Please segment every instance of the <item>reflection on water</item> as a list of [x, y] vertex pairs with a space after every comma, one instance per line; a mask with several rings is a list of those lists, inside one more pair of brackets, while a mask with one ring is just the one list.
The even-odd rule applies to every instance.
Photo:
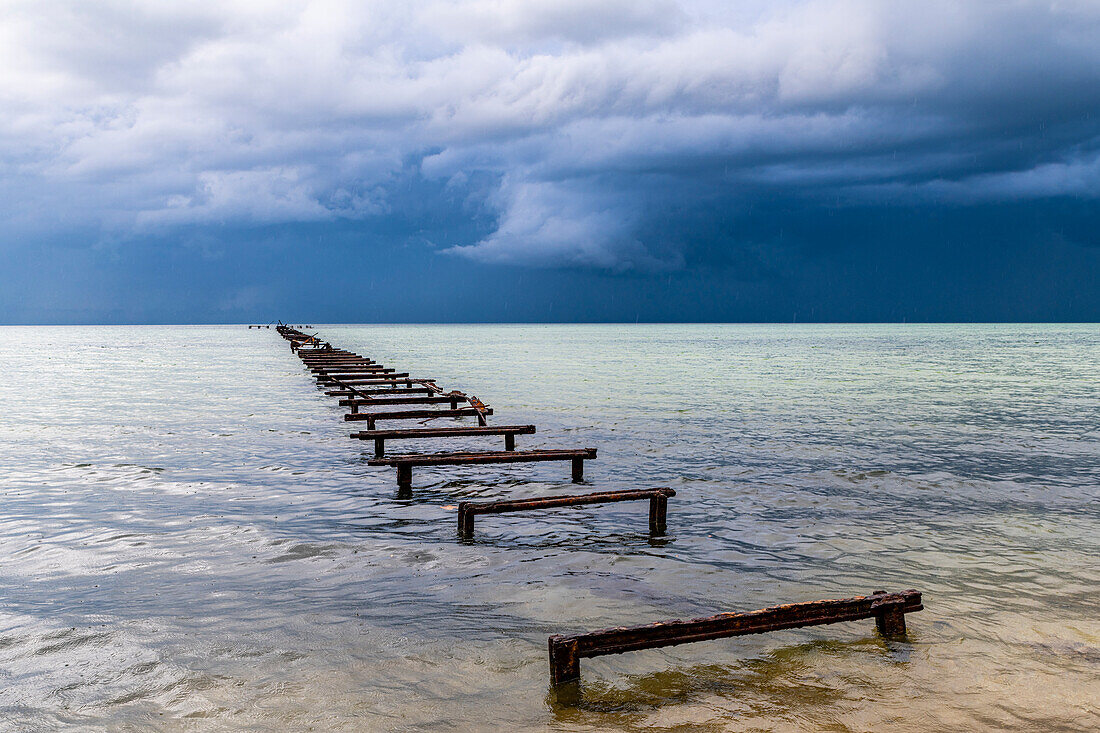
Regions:
[[[498, 422], [537, 423], [521, 447], [596, 446], [601, 455], [585, 468], [593, 490], [671, 485], [668, 537], [648, 538], [644, 505], [624, 504], [492, 517], [469, 542], [456, 536], [456, 504], [465, 498], [516, 498], [573, 490], [561, 466], [539, 464], [420, 469], [412, 498], [397, 499], [391, 470], [366, 466], [373, 446], [351, 441], [335, 400], [322, 396], [275, 332], [224, 327], [0, 328], [0, 728], [27, 732], [60, 728], [318, 730], [952, 730], [981, 728], [1082, 731], [1100, 728], [1100, 636], [1095, 589], [1100, 578], [1100, 328], [1043, 326], [564, 326], [328, 327], [321, 333], [331, 341], [479, 396], [496, 408]], [[924, 591], [926, 610], [909, 618], [909, 642], [884, 642], [866, 621], [584, 660], [580, 685], [554, 694], [547, 689], [546, 636], [910, 586]], [[437, 444], [448, 450], [476, 445], [455, 438]]]

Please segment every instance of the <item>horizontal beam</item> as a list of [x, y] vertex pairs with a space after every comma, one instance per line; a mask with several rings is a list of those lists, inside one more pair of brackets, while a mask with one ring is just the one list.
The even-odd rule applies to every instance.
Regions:
[[376, 420], [452, 418], [474, 416], [482, 420], [484, 415], [493, 415], [492, 408], [481, 411], [471, 408], [460, 408], [452, 410], [448, 409], [442, 410], [412, 410], [385, 412], [349, 413], [344, 416], [345, 421], [367, 421], [369, 430], [373, 430]]
[[397, 470], [397, 482], [400, 490], [406, 491], [411, 488], [412, 478], [412, 467], [418, 466], [489, 464], [565, 460], [570, 460], [572, 465], [572, 482], [578, 483], [583, 481], [583, 461], [596, 458], [597, 452], [593, 447], [588, 449], [487, 452], [476, 453], [465, 452], [426, 454], [404, 454], [387, 458], [376, 458], [368, 461], [369, 465], [381, 466], [386, 465], [395, 466]]
[[581, 459], [595, 459], [598, 451], [594, 448], [581, 449], [475, 452], [455, 452], [424, 454], [402, 454], [379, 459], [369, 459], [368, 464], [374, 466], [387, 465], [391, 466], [408, 465], [452, 465], [498, 463], [529, 462]]
[[378, 364], [375, 361], [368, 358], [354, 355], [350, 355], [337, 359], [302, 359], [304, 365], [311, 369], [322, 368], [329, 368], [334, 366], [347, 365], [360, 365], [373, 366]]
[[[381, 399], [383, 398], [362, 398], [340, 399], [338, 405], [345, 407], [356, 407], [377, 405], [382, 406], [400, 404], [447, 404], [461, 402], [462, 398], [446, 396], [424, 396], [420, 397], [400, 397]], [[410, 390], [404, 389], [402, 393]]]
[[404, 382], [409, 381], [409, 372], [403, 372], [399, 373], [393, 372], [376, 375], [372, 373], [360, 373], [356, 374], [352, 373], [333, 372], [314, 376], [319, 383], [334, 382], [342, 382], [350, 384], [367, 383], [382, 383], [378, 381], [380, 380], [392, 382], [397, 381]]
[[327, 396], [340, 397], [351, 397], [358, 394], [381, 395], [431, 394], [433, 391], [426, 387], [386, 387], [388, 388], [376, 389], [350, 390], [346, 389], [340, 390], [329, 390], [324, 393]]
[[648, 500], [650, 504], [650, 531], [654, 534], [664, 534], [666, 527], [667, 499], [676, 494], [672, 488], [647, 489], [592, 493], [581, 495], [545, 497], [528, 499], [487, 502], [460, 502], [458, 509], [458, 530], [461, 535], [468, 537], [474, 533], [474, 517], [479, 514], [489, 514], [548, 509], [562, 507], [609, 503], [639, 500]]
[[619, 627], [570, 636], [554, 635], [548, 638], [551, 683], [555, 685], [579, 679], [579, 659], [646, 649], [795, 628], [873, 618], [880, 633], [890, 637], [901, 637], [906, 633], [904, 614], [923, 610], [921, 593], [914, 589], [897, 593], [877, 591], [867, 596], [781, 605], [743, 613], [727, 613], [686, 621], [676, 620], [635, 627]]
[[337, 364], [352, 363], [365, 363], [370, 364], [375, 363], [372, 359], [354, 354], [344, 354], [338, 356], [320, 357], [308, 356], [300, 358], [304, 364], [311, 367]]
[[395, 368], [388, 368], [378, 364], [364, 364], [360, 365], [345, 365], [314, 367], [308, 369], [315, 374], [324, 374], [329, 373], [333, 374], [344, 373], [359, 373], [366, 372], [370, 373], [381, 372], [394, 372]]
[[519, 425], [503, 426], [495, 425], [493, 426], [460, 426], [437, 428], [433, 427], [427, 428], [395, 429], [364, 431], [352, 433], [350, 437], [364, 440], [380, 438], [389, 439], [444, 437], [460, 437], [470, 435], [483, 435], [532, 434], [536, 432], [535, 425]]
[[458, 426], [438, 428], [422, 428], [361, 431], [351, 434], [351, 438], [373, 439], [375, 446], [375, 458], [381, 458], [385, 453], [385, 439], [407, 439], [449, 437], [462, 437], [474, 435], [505, 435], [505, 450], [515, 450], [515, 436], [521, 434], [534, 434], [535, 425], [497, 426], [478, 426]]
[[410, 386], [415, 383], [424, 382], [431, 382], [435, 380], [418, 380], [411, 379], [405, 376], [392, 375], [388, 377], [369, 378], [320, 378], [317, 380], [319, 384], [327, 384], [368, 385], [384, 385], [405, 384]]

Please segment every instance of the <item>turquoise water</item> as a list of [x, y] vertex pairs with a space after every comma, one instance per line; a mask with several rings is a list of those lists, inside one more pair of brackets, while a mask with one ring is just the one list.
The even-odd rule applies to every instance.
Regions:
[[[1100, 326], [511, 325], [507, 326], [330, 326], [316, 329], [335, 344], [479, 396], [496, 409], [495, 423], [536, 423], [538, 434], [519, 437], [519, 447], [598, 447], [601, 457], [585, 466], [590, 490], [672, 485], [667, 538], [649, 539], [644, 503], [502, 516], [479, 523], [474, 542], [459, 542], [454, 531], [458, 500], [572, 493], [567, 463], [418, 470], [413, 500], [396, 499], [393, 470], [366, 466], [371, 446], [350, 440], [342, 409], [317, 389], [276, 331], [228, 327], [0, 327], [0, 729], [223, 730], [943, 730], [1096, 730], [1100, 697]], [[885, 643], [864, 621], [584, 660], [581, 699], [560, 705], [547, 693], [546, 636], [910, 586], [924, 592], [926, 610], [909, 618], [909, 643]], [[439, 449], [496, 445], [440, 440]]]

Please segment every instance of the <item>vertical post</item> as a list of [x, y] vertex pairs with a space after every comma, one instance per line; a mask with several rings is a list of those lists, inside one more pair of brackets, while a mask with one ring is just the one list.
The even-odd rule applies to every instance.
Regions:
[[572, 458], [572, 483], [579, 483], [583, 482], [583, 458]]
[[384, 438], [374, 438], [375, 454], [375, 458], [382, 458], [384, 455]]
[[661, 535], [665, 534], [667, 527], [667, 497], [664, 493], [659, 493], [650, 498], [650, 513], [649, 517], [650, 533], [656, 535]]
[[577, 655], [577, 641], [573, 639], [568, 639], [560, 635], [554, 635], [549, 637], [548, 643], [550, 672], [551, 681], [552, 685], [557, 685], [578, 680], [580, 676], [579, 659]]
[[375, 428], [375, 419], [372, 417], [368, 417], [367, 420], [367, 426], [368, 430], [374, 430]]
[[458, 408], [458, 403], [457, 398], [452, 397], [450, 403], [450, 409], [453, 410], [457, 410]]
[[351, 400], [351, 413], [356, 415], [359, 411], [359, 406], [356, 398], [352, 397]]
[[895, 605], [890, 606], [881, 613], [876, 615], [876, 630], [885, 638], [895, 638], [904, 637], [906, 633], [906, 624], [903, 610], [900, 603]]
[[505, 433], [505, 451], [515, 451], [515, 434], [511, 433]]
[[397, 466], [397, 479], [398, 487], [404, 489], [410, 489], [412, 481], [412, 465], [405, 463], [399, 463]]
[[474, 528], [474, 514], [469, 508], [467, 502], [460, 502], [458, 509], [458, 530], [460, 535], [467, 538], [472, 536]]

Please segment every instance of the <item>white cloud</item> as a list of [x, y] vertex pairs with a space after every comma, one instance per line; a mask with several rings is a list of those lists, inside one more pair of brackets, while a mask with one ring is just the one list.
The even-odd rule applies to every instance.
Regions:
[[206, 222], [267, 223], [386, 216], [388, 193], [424, 155], [422, 175], [456, 181], [481, 170], [501, 183], [485, 203], [499, 217], [492, 235], [451, 252], [491, 262], [623, 268], [676, 266], [678, 255], [645, 236], [645, 216], [662, 207], [691, 205], [690, 196], [745, 198], [762, 185], [794, 196], [827, 188], [891, 196], [974, 198], [1099, 194], [1091, 150], [1100, 139], [1097, 122], [1085, 116], [1100, 100], [1100, 6], [1086, 2], [878, 2], [846, 0], [733, 4], [663, 0], [488, 0], [394, 3], [345, 0], [163, 2], [7, 1], [0, 18], [0, 218], [9, 232], [31, 237], [58, 227], [124, 233]]

